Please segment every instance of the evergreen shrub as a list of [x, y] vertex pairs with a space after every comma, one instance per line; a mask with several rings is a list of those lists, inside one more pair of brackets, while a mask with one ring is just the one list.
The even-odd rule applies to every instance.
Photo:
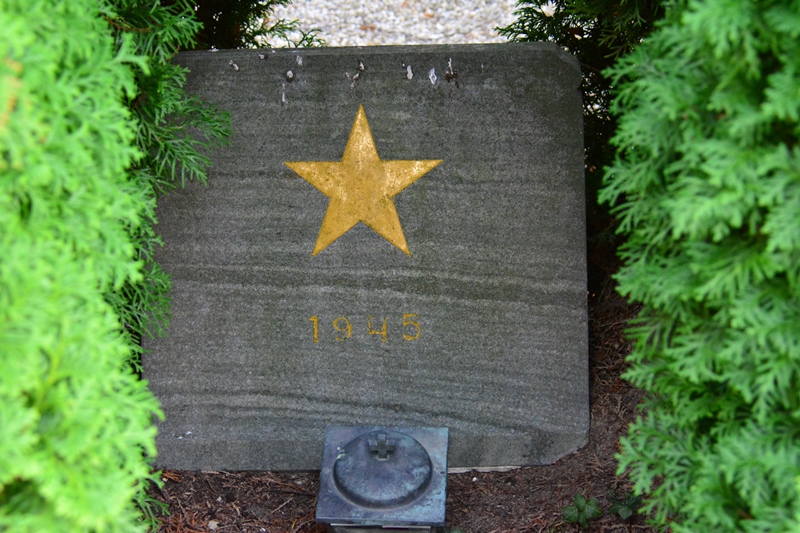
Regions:
[[649, 392], [642, 414], [621, 442], [620, 469], [628, 471], [638, 493], [650, 494], [645, 507], [657, 523], [677, 531], [799, 531], [800, 522], [800, 1], [684, 0], [670, 3], [663, 25], [610, 71], [618, 92], [614, 110], [619, 116], [619, 128], [614, 140], [620, 155], [609, 171], [601, 198], [609, 203], [622, 202], [617, 211], [621, 229], [628, 239], [621, 252], [624, 265], [617, 276], [621, 292], [644, 306], [633, 334], [635, 345], [626, 377]]
[[122, 95], [136, 95], [132, 66], [144, 67], [143, 59], [134, 53], [128, 36], [115, 41], [105, 19], [113, 15], [94, 0], [45, 1], [3, 0], [0, 8], [0, 282], [0, 530], [26, 532], [73, 531], [132, 531], [141, 529], [133, 497], [150, 472], [145, 455], [155, 455], [153, 415], [160, 413], [156, 400], [125, 362], [132, 348], [105, 296], [142, 277], [129, 233], [139, 227], [147, 202], [140, 188], [127, 179], [126, 170], [136, 158], [135, 131]]

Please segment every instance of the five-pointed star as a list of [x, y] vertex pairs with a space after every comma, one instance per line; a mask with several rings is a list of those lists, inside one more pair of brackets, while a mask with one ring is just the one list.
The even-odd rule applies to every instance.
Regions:
[[393, 200], [394, 196], [439, 164], [443, 160], [396, 160], [382, 161], [378, 155], [364, 109], [360, 106], [341, 162], [285, 162], [286, 165], [331, 199], [313, 252], [314, 256], [361, 221], [405, 253], [411, 256]]

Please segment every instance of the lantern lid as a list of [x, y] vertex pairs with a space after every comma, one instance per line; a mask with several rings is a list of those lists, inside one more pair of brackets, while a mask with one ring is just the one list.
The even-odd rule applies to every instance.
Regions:
[[320, 479], [320, 489], [316, 514], [317, 521], [334, 525], [387, 526], [444, 526], [448, 436], [448, 428], [407, 428], [395, 427], [333, 426], [327, 428]]

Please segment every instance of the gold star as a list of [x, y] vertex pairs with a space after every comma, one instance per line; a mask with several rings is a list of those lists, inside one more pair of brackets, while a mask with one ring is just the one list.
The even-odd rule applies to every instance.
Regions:
[[286, 165], [330, 199], [313, 253], [314, 256], [361, 221], [405, 253], [411, 256], [393, 200], [396, 195], [443, 161], [441, 160], [394, 160], [384, 161], [379, 158], [363, 107], [360, 106], [341, 162], [285, 162]]

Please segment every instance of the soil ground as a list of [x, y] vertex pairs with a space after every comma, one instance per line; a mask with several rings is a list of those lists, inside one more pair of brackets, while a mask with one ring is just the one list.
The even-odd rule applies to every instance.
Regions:
[[[624, 358], [632, 349], [622, 332], [637, 310], [629, 305], [607, 284], [589, 299], [591, 426], [589, 444], [549, 466], [526, 467], [504, 472], [449, 474], [446, 500], [447, 531], [470, 533], [520, 533], [550, 531], [570, 532], [582, 530], [580, 526], [565, 521], [563, 511], [578, 493], [588, 498], [598, 498], [604, 516], [591, 521], [589, 530], [595, 532], [651, 532], [643, 516], [635, 514], [625, 521], [609, 510], [613, 498], [620, 500], [630, 493], [630, 484], [625, 477], [616, 477], [618, 442], [635, 416], [643, 393], [619, 377], [626, 367]], [[325, 526], [315, 523], [314, 516], [319, 473], [163, 471], [164, 487], [150, 491], [152, 497], [168, 505], [169, 515], [163, 515], [159, 533], [251, 533], [325, 533]]]

